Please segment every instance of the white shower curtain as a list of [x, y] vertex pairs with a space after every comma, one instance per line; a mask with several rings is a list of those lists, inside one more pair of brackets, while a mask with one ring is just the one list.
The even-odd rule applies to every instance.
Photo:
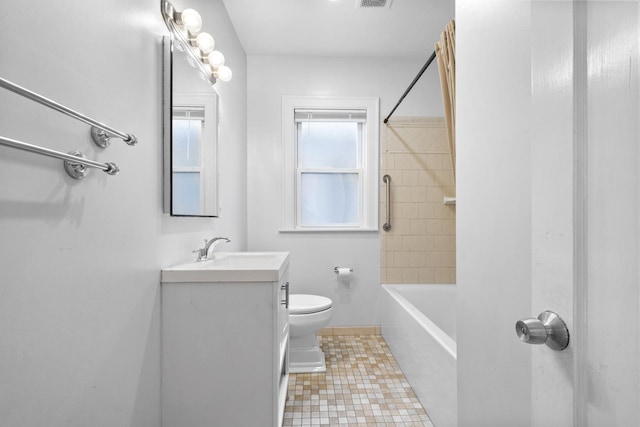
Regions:
[[437, 58], [440, 77], [448, 139], [454, 179], [455, 179], [455, 21], [451, 20], [447, 25], [439, 41], [435, 43], [435, 49]]

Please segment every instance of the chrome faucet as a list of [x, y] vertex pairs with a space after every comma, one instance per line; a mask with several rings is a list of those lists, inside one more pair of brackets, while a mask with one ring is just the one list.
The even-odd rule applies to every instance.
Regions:
[[204, 239], [205, 245], [203, 248], [193, 251], [193, 253], [197, 253], [198, 255], [197, 261], [205, 261], [209, 258], [208, 254], [210, 248], [216, 246], [218, 241], [223, 240], [230, 243], [230, 239], [223, 237], [216, 237], [210, 240]]

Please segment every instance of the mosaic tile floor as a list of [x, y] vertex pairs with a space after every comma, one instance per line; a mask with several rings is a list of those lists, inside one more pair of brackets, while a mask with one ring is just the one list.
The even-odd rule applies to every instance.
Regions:
[[383, 338], [378, 335], [365, 335], [361, 336], [321, 336], [321, 347], [325, 354], [327, 373], [301, 374], [290, 374], [289, 394], [285, 409], [283, 426], [378, 426], [382, 427], [409, 426], [433, 426], [426, 413], [398, 366]]

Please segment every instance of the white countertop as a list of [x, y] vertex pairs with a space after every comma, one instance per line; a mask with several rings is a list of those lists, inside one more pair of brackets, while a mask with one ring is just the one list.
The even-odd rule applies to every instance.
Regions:
[[289, 252], [215, 252], [213, 258], [206, 261], [199, 262], [195, 261], [163, 269], [161, 279], [162, 283], [183, 283], [232, 282], [271, 282], [278, 281], [288, 266]]

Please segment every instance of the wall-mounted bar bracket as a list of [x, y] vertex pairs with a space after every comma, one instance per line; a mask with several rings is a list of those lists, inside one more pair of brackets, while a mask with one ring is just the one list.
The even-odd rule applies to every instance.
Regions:
[[[64, 168], [68, 175], [75, 179], [82, 179], [86, 177], [89, 173], [89, 169], [84, 165], [74, 161], [66, 160], [62, 163], [64, 163]], [[87, 159], [81, 152], [77, 151], [73, 151], [68, 153], [70, 154], [84, 159]]]
[[94, 143], [101, 148], [105, 148], [109, 146], [111, 137], [107, 132], [96, 127], [92, 125], [91, 130], [91, 137]]

